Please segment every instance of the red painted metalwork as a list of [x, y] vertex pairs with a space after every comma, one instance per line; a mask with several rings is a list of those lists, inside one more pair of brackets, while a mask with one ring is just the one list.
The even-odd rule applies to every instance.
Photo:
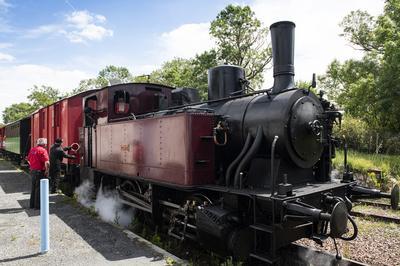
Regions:
[[[94, 92], [92, 91], [88, 92], [84, 92], [61, 100], [46, 107], [40, 109], [32, 114], [31, 133], [31, 141], [34, 146], [37, 139], [40, 138], [47, 138], [48, 142], [47, 148], [48, 152], [56, 138], [62, 138], [64, 141], [63, 145], [68, 146], [74, 143], [79, 143], [79, 133], [78, 128], [82, 127], [83, 119], [83, 97]], [[79, 152], [77, 153], [69, 152], [76, 155], [78, 159], [73, 160], [69, 159], [69, 163], [74, 164], [79, 164]], [[64, 159], [64, 163], [67, 163], [68, 159]]]
[[152, 118], [98, 125], [95, 133], [96, 145], [92, 153], [97, 153], [96, 164], [97, 169], [128, 177], [142, 177], [156, 181], [185, 186], [189, 186], [215, 183], [214, 164], [214, 144], [211, 138], [214, 122], [214, 116], [209, 114], [191, 113], [182, 113], [165, 117]]

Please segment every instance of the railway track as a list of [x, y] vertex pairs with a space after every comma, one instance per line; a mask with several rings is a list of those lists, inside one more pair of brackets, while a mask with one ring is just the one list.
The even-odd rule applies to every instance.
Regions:
[[379, 221], [385, 222], [389, 222], [393, 223], [400, 224], [400, 218], [398, 218], [387, 216], [378, 215], [376, 214], [366, 213], [355, 211], [351, 211], [351, 213], [350, 214], [357, 217], [368, 218], [372, 218]]
[[[376, 214], [372, 213], [368, 213], [357, 211], [352, 210], [350, 214], [357, 217], [368, 218], [372, 218], [379, 221], [385, 222], [389, 222], [393, 223], [400, 224], [400, 218], [383, 215]], [[380, 202], [363, 200], [358, 200], [357, 202], [356, 200], [357, 205], [365, 205], [377, 207], [384, 209], [391, 209], [391, 205], [389, 204], [384, 203]]]
[[378, 202], [374, 201], [360, 200], [356, 200], [358, 201], [353, 202], [357, 204], [362, 204], [372, 206], [379, 207], [385, 209], [390, 209], [391, 207], [391, 205], [386, 203]]
[[344, 258], [337, 260], [335, 254], [328, 253], [307, 247], [303, 245], [297, 244], [292, 244], [287, 248], [285, 250], [286, 254], [282, 257], [287, 261], [282, 261], [281, 265], [329, 265], [352, 266], [364, 266], [368, 264], [366, 264], [352, 260]]

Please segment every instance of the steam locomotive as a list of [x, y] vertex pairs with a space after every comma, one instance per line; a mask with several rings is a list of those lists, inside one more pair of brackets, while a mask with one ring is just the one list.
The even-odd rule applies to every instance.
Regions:
[[[281, 248], [298, 239], [308, 237], [320, 243], [328, 237], [353, 240], [357, 233], [357, 226], [349, 214], [352, 202], [346, 197], [352, 182], [331, 182], [331, 160], [334, 156], [335, 140], [332, 134], [333, 125], [342, 115], [329, 102], [307, 89], [299, 89], [294, 86], [294, 22], [277, 22], [271, 26], [272, 47], [274, 67], [274, 86], [270, 89], [246, 93], [248, 85], [244, 71], [241, 67], [224, 65], [209, 69], [208, 101], [200, 103], [197, 91], [192, 89], [177, 89], [151, 84], [123, 84], [111, 86], [84, 97], [85, 125], [80, 134], [84, 157], [81, 167], [81, 176], [117, 189], [124, 203], [151, 215], [171, 236], [182, 241], [189, 239], [196, 241], [215, 251], [241, 259], [273, 264], [279, 260]], [[353, 225], [352, 235], [348, 236], [348, 221]]]
[[[349, 198], [360, 196], [382, 196], [380, 191], [361, 187], [354, 182], [351, 172], [346, 171], [342, 180], [331, 180], [331, 163], [338, 141], [332, 134], [334, 123], [340, 123], [341, 113], [320, 94], [316, 95], [308, 88], [296, 88], [294, 84], [294, 23], [285, 21], [271, 24], [274, 85], [269, 89], [249, 92], [249, 85], [242, 67], [223, 65], [209, 69], [208, 101], [201, 102], [197, 89], [172, 87], [150, 83], [134, 83], [120, 84], [82, 93], [62, 100], [39, 110], [30, 116], [0, 129], [0, 148], [4, 154], [13, 154], [21, 160], [37, 137], [46, 137], [50, 142], [59, 136], [74, 147], [72, 151], [80, 160], [64, 160], [63, 171], [68, 182], [75, 186], [85, 179], [93, 181], [97, 187], [109, 187], [117, 190], [124, 204], [135, 208], [148, 216], [171, 236], [181, 241], [193, 240], [219, 253], [230, 255], [237, 259], [270, 264], [278, 263], [284, 247], [300, 238], [310, 238], [321, 244], [327, 238], [353, 240], [357, 234], [357, 225], [349, 214], [352, 205]], [[19, 146], [10, 149], [10, 138], [18, 140]]]

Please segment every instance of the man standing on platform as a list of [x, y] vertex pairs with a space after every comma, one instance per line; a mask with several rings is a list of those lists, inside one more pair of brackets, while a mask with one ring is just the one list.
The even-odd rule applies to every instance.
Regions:
[[60, 137], [55, 140], [55, 144], [51, 146], [50, 153], [50, 169], [49, 173], [51, 180], [51, 193], [56, 193], [59, 189], [60, 178], [61, 170], [61, 164], [64, 158], [74, 159], [77, 157], [76, 156], [65, 153], [66, 150], [70, 150], [72, 148], [68, 147], [63, 148], [62, 145], [63, 141]]
[[28, 161], [30, 168], [32, 179], [32, 184], [30, 200], [30, 208], [40, 209], [40, 180], [48, 177], [49, 169], [49, 157], [47, 151], [45, 147], [47, 144], [47, 138], [37, 138], [37, 146], [32, 148], [31, 149], [28, 155]]

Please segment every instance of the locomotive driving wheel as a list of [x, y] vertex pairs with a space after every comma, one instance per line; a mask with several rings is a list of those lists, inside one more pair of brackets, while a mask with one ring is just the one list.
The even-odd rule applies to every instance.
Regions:
[[167, 221], [168, 227], [168, 235], [169, 235], [181, 241], [189, 239], [197, 241], [196, 215], [196, 211], [198, 207], [202, 206], [213, 205], [212, 200], [203, 194], [197, 193], [196, 194], [190, 195], [184, 199], [181, 205], [164, 203], [164, 205], [169, 205], [165, 210], [163, 216]]
[[136, 180], [124, 180], [118, 187], [117, 185], [117, 190], [123, 203], [136, 209], [137, 217], [146, 223], [152, 223], [151, 208], [151, 187], [149, 184], [147, 187], [142, 185]]

